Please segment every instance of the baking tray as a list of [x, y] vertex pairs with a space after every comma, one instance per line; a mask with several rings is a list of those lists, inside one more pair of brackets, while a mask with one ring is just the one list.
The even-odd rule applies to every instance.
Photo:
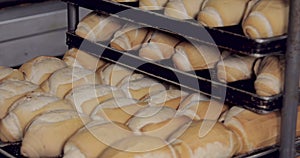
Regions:
[[75, 4], [79, 6], [83, 7], [100, 12], [104, 12], [116, 17], [137, 23], [138, 23], [144, 26], [151, 27], [162, 30], [174, 33], [184, 37], [188, 40], [192, 40], [208, 44], [216, 45], [221, 48], [240, 53], [253, 56], [264, 56], [270, 54], [275, 54], [284, 53], [286, 48], [286, 43], [287, 35], [284, 35], [276, 37], [263, 39], [251, 39], [242, 34], [241, 25], [226, 27], [218, 28], [214, 28], [204, 27], [193, 20], [187, 20], [183, 21], [168, 17], [163, 15], [161, 11], [145, 11], [140, 9], [136, 7], [136, 3], [118, 3], [107, 0], [63, 0], [63, 1]]
[[204, 94], [227, 104], [239, 106], [255, 112], [263, 114], [279, 110], [282, 104], [282, 94], [269, 97], [262, 97], [255, 94], [254, 85], [254, 79], [239, 81], [227, 84], [222, 83], [217, 80], [216, 70], [207, 70], [191, 72], [185, 72], [178, 70], [165, 61], [161, 62], [152, 62], [135, 55], [137, 53], [131, 52], [122, 52], [109, 47], [107, 43], [94, 43], [84, 39], [70, 32], [67, 32], [67, 45], [70, 47], [74, 47], [94, 54], [98, 57], [121, 65], [147, 75], [166, 82], [180, 86], [182, 89]]
[[[258, 149], [252, 152], [234, 156], [233, 158], [274, 158], [278, 158], [279, 156], [279, 147], [278, 145], [274, 145], [272, 146], [259, 149]], [[26, 158], [20, 154], [21, 142], [12, 143], [8, 143], [4, 144], [0, 142], [0, 157], [3, 158]], [[297, 156], [298, 154], [300, 151], [300, 142], [298, 138], [295, 143], [296, 145]], [[59, 158], [63, 157], [61, 156], [57, 157]]]

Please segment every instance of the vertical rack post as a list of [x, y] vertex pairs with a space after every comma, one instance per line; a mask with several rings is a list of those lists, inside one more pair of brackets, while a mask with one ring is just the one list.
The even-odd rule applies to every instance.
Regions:
[[300, 63], [300, 17], [300, 0], [290, 0], [290, 6], [289, 21], [288, 34], [286, 55], [285, 80], [284, 84], [283, 107], [281, 113], [282, 113], [281, 122], [281, 126], [280, 149], [280, 158], [290, 158], [295, 157], [296, 152], [295, 145], [296, 126], [297, 114], [297, 108], [299, 100], [298, 91]]
[[78, 25], [79, 17], [79, 9], [78, 5], [76, 5], [72, 3], [68, 2], [67, 5], [67, 9], [68, 17], [67, 15], [68, 21], [67, 19], [68, 23], [68, 32], [70, 32], [74, 33], [76, 29], [77, 23]]

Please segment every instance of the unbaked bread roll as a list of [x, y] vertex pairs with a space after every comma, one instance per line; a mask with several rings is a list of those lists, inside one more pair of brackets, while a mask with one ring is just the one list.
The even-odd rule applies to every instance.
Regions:
[[0, 82], [4, 80], [10, 79], [19, 80], [24, 80], [24, 77], [22, 73], [17, 69], [9, 68], [11, 67], [0, 66]]
[[284, 60], [277, 56], [269, 56], [264, 58], [260, 64], [257, 74], [257, 76], [254, 85], [257, 94], [261, 96], [272, 96], [278, 94], [283, 91], [284, 73], [285, 64], [284, 66]]
[[121, 124], [125, 124], [135, 113], [145, 107], [146, 103], [142, 102], [139, 102], [136, 100], [128, 98], [113, 98], [98, 105], [93, 111], [90, 116], [93, 120], [97, 120], [101, 121], [104, 120], [121, 123]]
[[149, 106], [144, 108], [143, 108], [136, 112], [133, 117], [128, 120], [127, 124], [130, 129], [138, 134], [140, 134], [142, 128], [147, 125], [150, 124], [157, 123], [170, 119], [174, 117], [177, 111], [169, 107], [163, 106]]
[[65, 142], [79, 129], [85, 125], [90, 119], [86, 115], [82, 115], [75, 111], [71, 110], [57, 110], [59, 111], [54, 111], [43, 114], [35, 118], [27, 129], [22, 142], [21, 151], [21, 155], [28, 157], [58, 157], [62, 153]]
[[172, 146], [167, 142], [159, 138], [155, 137], [147, 136], [143, 135], [139, 136], [133, 135], [131, 136], [126, 138], [116, 142], [117, 143], [113, 143], [112, 147], [109, 147], [102, 152], [99, 156], [99, 158], [177, 158], [179, 157]]
[[179, 19], [195, 19], [198, 14], [204, 1], [205, 0], [170, 0], [166, 5], [164, 12], [164, 15]]
[[119, 123], [111, 122], [107, 122], [105, 123], [97, 121], [92, 121], [82, 128], [67, 141], [64, 147], [64, 158], [72, 158], [76, 157], [87, 158], [94, 158], [98, 156], [105, 149], [112, 144], [117, 141], [125, 138], [131, 135], [132, 133], [128, 127]]
[[7, 114], [8, 110], [10, 107], [14, 102], [28, 93], [37, 90], [39, 90], [39, 86], [30, 82], [26, 81], [14, 80], [5, 80], [0, 83], [0, 119], [3, 119]]
[[148, 33], [148, 29], [134, 24], [126, 24], [119, 30], [115, 33], [113, 38], [110, 43], [111, 47], [121, 51], [125, 51], [136, 50], [142, 45], [146, 38]]
[[[228, 129], [221, 123], [207, 120], [203, 120], [199, 121], [195, 121], [189, 125], [183, 127], [172, 135], [169, 139], [172, 143], [172, 145], [177, 151], [181, 157], [188, 158], [228, 158], [233, 156], [237, 152], [240, 147], [239, 141], [234, 133]], [[204, 124], [209, 124], [212, 123], [213, 127], [208, 134], [203, 137], [199, 137], [199, 132]]]
[[44, 82], [41, 86], [42, 89], [46, 92], [48, 92], [61, 98], [63, 98], [71, 89], [81, 85], [90, 84], [101, 84], [101, 80], [100, 79], [93, 71], [77, 67], [68, 67], [55, 71], [49, 78], [49, 79]]
[[124, 97], [126, 96], [122, 90], [115, 87], [107, 86], [108, 85], [90, 84], [86, 84], [88, 85], [83, 85], [73, 88], [65, 97], [65, 99], [71, 103], [78, 112], [83, 113], [90, 115], [91, 113], [97, 105], [102, 103], [103, 102], [112, 98]]
[[174, 117], [161, 122], [156, 123], [148, 124], [141, 128], [140, 131], [144, 134], [142, 135], [147, 135], [161, 138], [162, 139], [166, 140], [175, 132], [183, 126], [185, 126], [191, 123], [192, 121], [189, 117], [185, 116], [176, 116]]
[[252, 9], [244, 20], [242, 24], [243, 30], [246, 36], [256, 39], [259, 38], [267, 38], [282, 35], [286, 33], [287, 33], [288, 26], [288, 22], [289, 18], [288, 19], [289, 11], [289, 1], [287, 0], [271, 0], [273, 1], [265, 0], [260, 0]]
[[194, 120], [218, 120], [218, 119], [228, 108], [229, 107], [221, 103], [211, 100], [203, 101], [203, 100], [201, 101], [193, 101], [186, 105], [180, 105], [178, 110], [181, 115], [185, 115]]
[[[274, 112], [267, 114], [261, 115], [242, 108], [236, 107], [232, 107], [227, 114], [225, 118], [224, 125], [226, 126], [238, 135], [242, 146], [240, 150], [236, 154], [249, 152], [257, 149], [273, 145], [279, 142], [280, 134], [280, 112]], [[296, 135], [299, 136], [300, 134], [300, 106], [298, 106], [298, 114], [296, 131]]]
[[93, 42], [99, 42], [108, 41], [112, 37], [115, 32], [121, 28], [123, 24], [120, 20], [108, 15], [100, 14], [95, 12], [91, 12], [80, 21], [75, 32], [77, 35], [81, 37], [89, 40]]
[[183, 42], [178, 45], [177, 45], [175, 49], [176, 53], [173, 55], [172, 59], [176, 68], [180, 70], [185, 71], [199, 70], [213, 68], [215, 65], [217, 61], [219, 61], [221, 56], [219, 51], [216, 47], [193, 43], [193, 44], [187, 42]]
[[247, 8], [247, 3], [251, 0], [206, 0], [203, 4], [201, 11], [199, 13], [197, 18], [200, 23], [205, 26], [214, 27], [219, 27], [235, 25], [239, 24], [242, 19]]
[[236, 54], [231, 54], [231, 55], [227, 57], [223, 60], [219, 61], [216, 67], [217, 67], [217, 76], [219, 80], [219, 81], [227, 83], [227, 82], [231, 82], [248, 79], [251, 78], [254, 72], [252, 71], [256, 71], [254, 65], [255, 65], [259, 64], [260, 60], [261, 59], [256, 58], [256, 57], [240, 55]]
[[168, 1], [169, 0], [139, 0], [139, 8], [146, 10], [160, 10], [164, 9], [164, 7]]
[[148, 43], [144, 43], [139, 51], [139, 56], [146, 59], [154, 61], [160, 61], [158, 60], [168, 59], [173, 55], [175, 51], [174, 49], [176, 45], [177, 44], [178, 44], [180, 40], [173, 35], [161, 32], [162, 31], [154, 31], [151, 35], [150, 39], [146, 42]]
[[130, 82], [128, 82], [120, 86], [121, 89], [126, 93], [127, 97], [139, 100], [143, 100], [144, 99], [148, 96], [154, 93], [165, 90], [165, 88], [162, 84], [155, 80], [148, 78], [141, 78], [143, 79], [134, 80]]
[[188, 94], [189, 93], [179, 90], [167, 90], [165, 91], [161, 91], [149, 96], [149, 97], [145, 99], [145, 102], [149, 102], [147, 103], [152, 106], [152, 105], [156, 106], [157, 105], [162, 106], [166, 106], [170, 107], [174, 109], [177, 109], [180, 103]]
[[81, 50], [75, 49], [77, 48], [73, 48], [69, 50], [64, 54], [63, 61], [69, 66], [74, 67], [78, 67], [88, 69], [94, 71], [95, 71], [106, 64], [106, 62], [98, 58], [97, 57], [90, 54]]
[[133, 71], [126, 68], [122, 66], [116, 64], [113, 64], [106, 66], [97, 70], [97, 75], [102, 79], [102, 83], [107, 85], [114, 86], [118, 85], [120, 82], [122, 80], [127, 76], [131, 75], [133, 72]]
[[72, 105], [67, 102], [49, 94], [41, 92], [33, 92], [35, 93], [30, 93], [16, 101], [10, 108], [8, 114], [8, 115], [1, 120], [0, 125], [0, 137], [1, 141], [6, 142], [6, 141], [10, 142], [14, 142], [19, 141], [23, 138], [24, 131], [26, 126], [30, 123], [33, 118], [43, 113], [56, 110], [62, 109], [66, 109], [71, 110], [73, 109]]
[[39, 85], [43, 82], [48, 79], [51, 74], [57, 70], [67, 67], [66, 63], [60, 59], [56, 58], [57, 57], [43, 56], [39, 56], [37, 57], [32, 59], [23, 64], [19, 69], [20, 71], [24, 73], [25, 77], [25, 81], [26, 80]]

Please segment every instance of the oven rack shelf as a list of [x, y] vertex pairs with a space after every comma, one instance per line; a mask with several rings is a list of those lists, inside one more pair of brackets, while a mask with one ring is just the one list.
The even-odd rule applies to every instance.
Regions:
[[287, 35], [280, 36], [271, 38], [259, 39], [251, 39], [242, 34], [242, 30], [240, 25], [218, 28], [214, 28], [204, 27], [200, 24], [195, 21], [189, 20], [179, 20], [172, 18], [166, 16], [159, 12], [147, 11], [128, 5], [107, 0], [62, 0], [69, 3], [70, 3], [89, 9], [100, 12], [104, 12], [109, 14], [112, 16], [130, 21], [132, 22], [141, 24], [142, 26], [149, 27], [177, 34], [187, 39], [207, 44], [216, 45], [221, 48], [234, 52], [254, 56], [263, 56], [273, 54], [284, 54], [285, 46]]
[[124, 52], [116, 50], [107, 46], [107, 44], [95, 43], [78, 36], [71, 32], [67, 32], [67, 45], [70, 47], [74, 47], [79, 49], [93, 54], [100, 58], [113, 62], [155, 78], [161, 80], [177, 85], [184, 89], [194, 91], [192, 92], [202, 93], [222, 102], [223, 101], [227, 104], [239, 106], [258, 113], [263, 114], [279, 110], [281, 107], [282, 97], [282, 93], [275, 96], [267, 97], [262, 97], [252, 92], [247, 91], [249, 84], [253, 86], [254, 81], [252, 80], [239, 81], [235, 83], [229, 84], [227, 85], [218, 81], [214, 71], [204, 72], [205, 77], [201, 76], [196, 72], [190, 73], [181, 71], [167, 65], [159, 63], [149, 61], [137, 56], [132, 53]]

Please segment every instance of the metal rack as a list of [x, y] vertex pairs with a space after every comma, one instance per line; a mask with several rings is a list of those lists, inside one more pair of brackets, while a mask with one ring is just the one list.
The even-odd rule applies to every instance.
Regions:
[[[167, 17], [155, 12], [144, 11], [131, 6], [104, 0], [99, 1], [95, 0], [62, 0], [68, 2], [68, 7], [69, 19], [68, 17], [69, 29], [67, 35], [67, 46], [74, 47], [85, 50], [107, 60], [120, 63], [127, 67], [131, 68], [146, 74], [178, 85], [183, 88], [187, 88], [197, 92], [204, 93], [220, 101], [224, 101], [229, 104], [241, 106], [257, 113], [266, 113], [279, 110], [282, 104], [282, 94], [269, 97], [262, 97], [255, 94], [254, 83], [253, 79], [245, 80], [227, 84], [222, 83], [217, 80], [216, 74], [216, 70], [212, 69], [206, 71], [195, 71], [188, 73], [176, 70], [168, 60], [156, 63], [147, 61], [129, 54], [139, 54], [135, 52], [126, 53], [107, 47], [108, 43], [94, 43], [84, 39], [74, 34], [78, 20], [78, 10], [79, 6], [98, 11], [118, 18], [129, 22], [133, 22], [146, 27], [150, 27], [168, 32], [172, 32], [182, 36], [190, 40], [216, 45], [222, 48], [229, 49], [236, 52], [254, 56], [263, 56], [283, 52], [285, 47], [286, 35], [269, 39], [250, 39], [238, 32], [229, 32], [229, 28], [222, 29], [216, 28], [205, 28], [200, 25], [190, 21], [181, 21]], [[236, 41], [240, 41], [238, 45]], [[237, 100], [236, 96], [240, 97]]]
[[[122, 18], [123, 16], [117, 13], [128, 9], [132, 12], [127, 12], [125, 18], [137, 22], [156, 28], [161, 29], [169, 28], [165, 31], [175, 31], [177, 34], [182, 35], [192, 40], [202, 41], [197, 38], [200, 35], [205, 33], [204, 30], [208, 30], [208, 33], [215, 37], [234, 37], [233, 41], [239, 40], [240, 41], [237, 47], [231, 43], [227, 43], [222, 39], [216, 38], [205, 41], [209, 43], [213, 41], [219, 46], [241, 53], [250, 55], [259, 56], [267, 55], [270, 52], [285, 52], [286, 60], [287, 62], [285, 76], [286, 76], [283, 97], [283, 101], [279, 99], [280, 104], [282, 101], [283, 105], [281, 112], [282, 116], [281, 137], [280, 142], [279, 153], [281, 158], [290, 157], [295, 157], [296, 153], [295, 144], [295, 137], [297, 114], [297, 106], [299, 101], [298, 86], [300, 62], [299, 64], [300, 54], [300, 21], [299, 17], [300, 11], [300, 1], [294, 0], [290, 0], [290, 15], [288, 36], [283, 36], [272, 39], [268, 39], [252, 40], [236, 34], [233, 36], [225, 30], [219, 30], [211, 28], [201, 29], [193, 23], [188, 21], [180, 22], [179, 27], [177, 20], [166, 18], [159, 14], [154, 12], [145, 12], [130, 6], [115, 3], [113, 9], [111, 6], [113, 2], [102, 0], [97, 1], [97, 3], [90, 3], [95, 0], [63, 0], [68, 2], [68, 20], [69, 28], [67, 36], [67, 44], [74, 47], [81, 39], [73, 34], [76, 28], [78, 21], [78, 6], [80, 6], [98, 11], [103, 11]], [[195, 26], [200, 31], [196, 33], [188, 30], [195, 30]], [[86, 49], [86, 50], [97, 54], [97, 51], [90, 49]], [[83, 45], [87, 44], [88, 45], [92, 43], [84, 42]], [[97, 55], [101, 55], [105, 58], [105, 53]], [[88, 47], [80, 46], [80, 49]], [[125, 67], [129, 64], [125, 62]], [[110, 48], [102, 48], [106, 50]], [[186, 28], [183, 31], [182, 27]], [[165, 78], [165, 75], [160, 77]], [[195, 90], [196, 87], [191, 87]], [[287, 43], [285, 48], [285, 42]]]

